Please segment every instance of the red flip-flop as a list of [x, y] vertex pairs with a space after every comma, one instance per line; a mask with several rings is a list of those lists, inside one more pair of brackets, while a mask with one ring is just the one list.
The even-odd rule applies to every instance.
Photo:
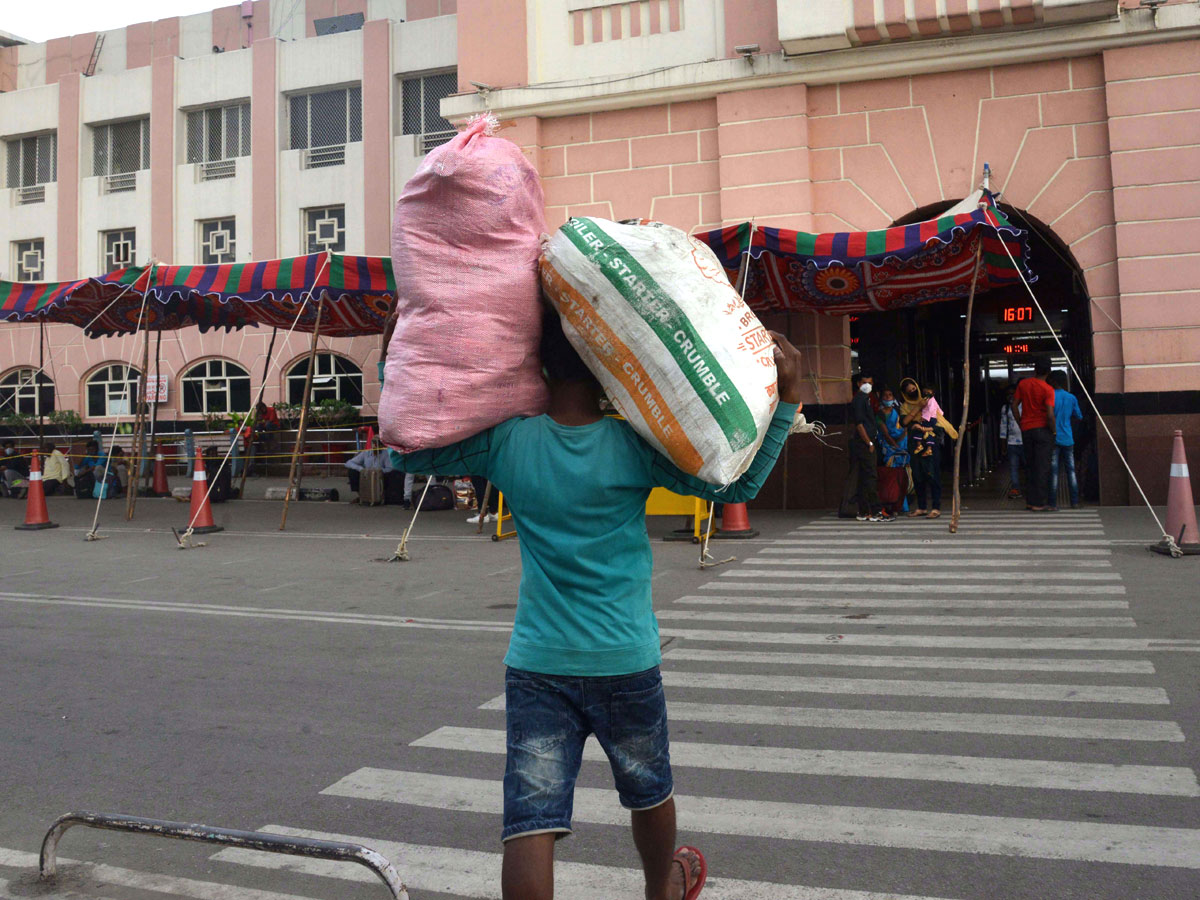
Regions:
[[[684, 894], [682, 900], [695, 900], [700, 894], [707, 878], [707, 865], [703, 854], [696, 848], [684, 845], [678, 848], [673, 856], [674, 860], [679, 862], [684, 872]], [[693, 876], [690, 857], [695, 857], [699, 863], [699, 873]]]

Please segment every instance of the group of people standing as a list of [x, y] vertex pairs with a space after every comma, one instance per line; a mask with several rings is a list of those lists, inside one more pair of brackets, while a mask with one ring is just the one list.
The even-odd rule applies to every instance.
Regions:
[[1010, 468], [1009, 498], [1016, 499], [1022, 495], [1022, 481], [1028, 510], [1036, 512], [1056, 511], [1060, 468], [1065, 471], [1071, 507], [1077, 508], [1080, 501], [1074, 454], [1074, 423], [1083, 419], [1077, 398], [1067, 390], [1067, 375], [1060, 370], [1052, 370], [1049, 357], [1040, 357], [1035, 362], [1034, 374], [1008, 389], [1006, 402], [1001, 409], [1000, 436], [1004, 440]]
[[908, 517], [926, 516], [934, 518], [940, 517], [942, 444], [944, 436], [957, 437], [957, 431], [947, 420], [932, 391], [922, 389], [914, 378], [902, 378], [897, 393], [885, 387], [876, 392], [873, 377], [865, 372], [852, 376], [853, 397], [850, 413], [851, 432], [848, 445], [850, 464], [838, 517], [871, 522], [893, 521], [905, 509], [910, 471], [915, 495], [915, 506], [905, 512]]

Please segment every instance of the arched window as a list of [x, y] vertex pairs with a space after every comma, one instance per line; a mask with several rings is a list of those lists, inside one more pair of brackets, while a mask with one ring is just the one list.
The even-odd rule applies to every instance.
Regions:
[[16, 413], [33, 416], [46, 415], [54, 411], [54, 382], [43, 372], [35, 368], [20, 368], [9, 372], [0, 379], [0, 416]]
[[139, 369], [121, 364], [113, 364], [100, 367], [88, 378], [86, 386], [86, 415], [90, 417], [130, 416], [137, 397], [138, 380], [140, 375]]
[[[330, 353], [317, 353], [310, 402], [315, 405], [326, 399], [338, 399], [346, 401], [355, 406], [362, 406], [363, 382], [361, 368], [343, 357]], [[304, 357], [291, 367], [286, 376], [288, 403], [302, 404], [306, 374], [308, 370], [308, 358]]]
[[196, 414], [238, 412], [247, 412], [251, 404], [250, 373], [235, 362], [219, 359], [199, 363], [186, 371], [181, 380], [182, 410], [184, 414]]

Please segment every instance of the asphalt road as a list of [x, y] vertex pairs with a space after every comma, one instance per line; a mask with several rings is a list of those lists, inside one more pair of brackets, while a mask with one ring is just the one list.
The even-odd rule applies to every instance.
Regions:
[[[755, 515], [758, 541], [716, 544], [713, 555], [739, 557], [721, 568], [699, 571], [694, 546], [655, 542], [655, 595], [663, 636], [682, 841], [702, 847], [712, 867], [705, 898], [837, 900], [1039, 898], [1194, 900], [1200, 893], [1200, 624], [1200, 558], [1170, 560], [1144, 551], [1155, 532], [1145, 511], [1115, 508], [1045, 516], [970, 509], [958, 536], [947, 535], [945, 521], [867, 525], [804, 513]], [[360, 869], [83, 829], [67, 833], [60, 854], [71, 861], [53, 889], [37, 885], [33, 863], [43, 831], [61, 812], [82, 808], [245, 828], [358, 838], [389, 855], [415, 898], [498, 897], [503, 656], [519, 578], [518, 545], [477, 536], [457, 512], [421, 514], [408, 563], [386, 563], [409, 516], [396, 509], [313, 503], [293, 505], [287, 533], [278, 531], [279, 503], [245, 501], [215, 508], [227, 530], [184, 552], [167, 529], [184, 525], [188, 506], [169, 500], [140, 500], [135, 521], [124, 522], [122, 504], [104, 503], [99, 541], [85, 542], [95, 504], [51, 497], [52, 532], [17, 532], [24, 504], [0, 501], [0, 898], [376, 898], [388, 892]], [[576, 796], [576, 834], [558, 845], [559, 897], [640, 898], [634, 851], [604, 761], [587, 759]]]

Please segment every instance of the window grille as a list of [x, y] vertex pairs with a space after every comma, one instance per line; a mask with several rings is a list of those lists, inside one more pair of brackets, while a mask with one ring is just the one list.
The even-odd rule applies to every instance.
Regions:
[[[362, 406], [362, 373], [360, 368], [345, 358], [332, 353], [317, 353], [315, 364], [310, 403], [317, 404], [326, 399], [344, 400], [355, 406]], [[299, 404], [303, 401], [305, 380], [308, 372], [308, 358], [304, 357], [288, 371], [286, 378], [288, 403]]]
[[115, 270], [133, 265], [136, 257], [136, 232], [133, 228], [101, 232], [104, 267], [106, 272], [111, 272]]
[[114, 364], [99, 368], [87, 381], [87, 389], [86, 416], [93, 417], [129, 416], [137, 397], [137, 392], [140, 370], [123, 364]]
[[[321, 148], [344, 148], [345, 144], [362, 141], [362, 109], [361, 86], [289, 96], [289, 149], [314, 150]], [[305, 167], [317, 167], [344, 164], [344, 153], [325, 152], [305, 154]]]
[[28, 188], [57, 181], [57, 132], [51, 132], [30, 137], [7, 140], [7, 186], [11, 188]]
[[39, 238], [13, 242], [13, 269], [16, 274], [16, 282], [32, 282], [45, 280], [44, 253], [44, 239]]
[[249, 411], [251, 404], [250, 372], [235, 363], [225, 360], [210, 360], [198, 364], [187, 371], [181, 379], [181, 391], [183, 399], [183, 413], [188, 414], [198, 414], [240, 412]]
[[[192, 111], [187, 114], [187, 163], [211, 163], [229, 160], [250, 155], [250, 103], [242, 103], [233, 105], [213, 107]], [[233, 171], [229, 167], [229, 175], [216, 177], [232, 177]]]
[[236, 262], [236, 225], [234, 217], [216, 220], [198, 221], [200, 249], [199, 255], [200, 263], [206, 265]]
[[305, 253], [309, 254], [327, 251], [340, 253], [345, 252], [345, 206], [304, 209], [304, 230], [303, 241], [306, 248]]
[[130, 121], [93, 126], [93, 176], [109, 176], [134, 173], [140, 170], [149, 168], [149, 117]]
[[440, 100], [457, 92], [457, 71], [451, 71], [406, 79], [402, 83], [402, 134], [415, 135], [416, 151], [421, 156], [446, 142], [457, 133], [455, 128], [440, 115]]
[[53, 381], [43, 372], [34, 368], [21, 368], [8, 373], [0, 379], [0, 416], [16, 413], [35, 416], [49, 414], [55, 410]]

